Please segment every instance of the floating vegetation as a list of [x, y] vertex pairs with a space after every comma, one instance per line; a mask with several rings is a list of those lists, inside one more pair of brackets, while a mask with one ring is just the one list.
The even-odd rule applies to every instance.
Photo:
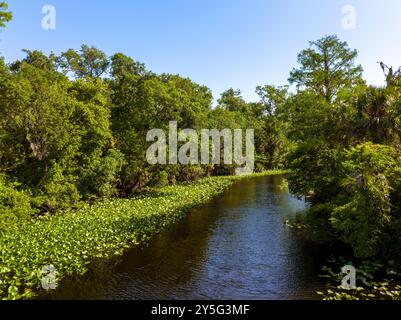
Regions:
[[196, 182], [151, 189], [130, 199], [119, 199], [107, 200], [92, 206], [88, 204], [75, 211], [69, 210], [50, 215], [22, 226], [17, 232], [7, 232], [0, 239], [0, 297], [7, 299], [21, 299], [35, 297], [42, 289], [41, 282], [43, 277], [42, 268], [48, 265], [54, 266], [57, 271], [57, 282], [68, 276], [83, 275], [88, 271], [92, 262], [98, 259], [107, 259], [121, 255], [128, 249], [147, 240], [167, 226], [181, 219], [188, 210], [195, 206], [206, 203], [229, 187], [236, 181], [245, 177], [210, 177]]

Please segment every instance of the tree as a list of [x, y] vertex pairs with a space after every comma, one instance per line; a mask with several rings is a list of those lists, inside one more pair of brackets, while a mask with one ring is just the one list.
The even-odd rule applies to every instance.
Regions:
[[[118, 148], [125, 154], [126, 164], [122, 172], [121, 186], [124, 193], [128, 193], [147, 184], [151, 179], [145, 157], [144, 148], [146, 144], [146, 133], [153, 128], [167, 129], [170, 121], [177, 121], [180, 128], [202, 128], [205, 124], [212, 101], [212, 94], [208, 88], [197, 84], [188, 79], [176, 75], [164, 74], [158, 76], [147, 72], [143, 75], [138, 74], [134, 61], [130, 58], [122, 55], [115, 55], [112, 59], [112, 70], [113, 78], [110, 82], [112, 107], [112, 125], [113, 133], [116, 138]], [[153, 175], [158, 176], [163, 168], [152, 169]], [[170, 175], [172, 179], [180, 175], [180, 170]]]
[[[79, 199], [90, 199], [98, 197], [111, 196], [115, 191], [118, 174], [123, 163], [123, 155], [115, 149], [110, 127], [110, 115], [108, 86], [100, 79], [70, 81], [66, 76], [54, 70], [42, 68], [42, 64], [32, 63], [28, 55], [15, 71], [0, 76], [0, 170], [32, 190], [34, 196], [41, 197], [40, 204], [45, 210], [57, 209], [61, 206], [73, 205]], [[34, 55], [41, 58], [33, 61], [47, 61], [42, 53], [38, 52]]]
[[53, 53], [49, 56], [47, 56], [40, 51], [36, 50], [32, 51], [24, 49], [25, 50], [21, 50], [26, 54], [26, 57], [20, 61], [18, 60], [11, 64], [11, 67], [10, 67], [12, 71], [18, 71], [24, 63], [26, 63], [36, 67], [43, 70], [51, 71], [55, 71], [56, 69], [56, 62], [57, 58]]
[[301, 66], [297, 69], [293, 69], [290, 75], [289, 81], [291, 84], [295, 83], [299, 89], [301, 87], [312, 90], [325, 98], [327, 102], [331, 102], [341, 88], [352, 86], [361, 82], [362, 67], [359, 65], [355, 65], [355, 60], [357, 56], [357, 51], [349, 49], [347, 42], [342, 42], [335, 36], [326, 36], [316, 41], [310, 42], [310, 48], [302, 51], [298, 56], [298, 62]]
[[0, 4], [0, 28], [5, 27], [5, 24], [11, 20], [12, 18], [12, 13], [7, 11], [8, 7], [8, 4], [3, 1], [1, 1]]
[[344, 152], [342, 161], [338, 161], [339, 170], [336, 175], [341, 177], [340, 189], [331, 213], [329, 222], [343, 241], [351, 245], [357, 257], [368, 258], [377, 255], [384, 257], [384, 250], [393, 246], [397, 238], [390, 240], [386, 234], [393, 225], [397, 225], [399, 218], [399, 202], [395, 201], [400, 189], [400, 155], [398, 150], [394, 147], [367, 142], [349, 149]]
[[276, 87], [269, 85], [264, 86], [257, 86], [256, 91], [264, 107], [264, 113], [267, 115], [273, 115], [278, 108], [285, 102], [288, 97], [288, 86], [282, 87]]
[[397, 122], [399, 113], [399, 106], [393, 103], [398, 100], [394, 96], [393, 91], [391, 87], [385, 88], [368, 87], [365, 91], [358, 95], [354, 100], [354, 106], [356, 113], [352, 125], [354, 129], [354, 135], [360, 139], [367, 139], [375, 143], [388, 144], [399, 142], [400, 133], [399, 122]]
[[220, 98], [218, 99], [218, 103], [219, 107], [221, 107], [229, 111], [233, 111], [246, 112], [247, 108], [247, 104], [241, 95], [241, 91], [239, 90], [229, 89], [222, 93]]
[[256, 159], [257, 161], [257, 166], [263, 165], [264, 169], [268, 169], [281, 167], [288, 145], [288, 141], [283, 133], [289, 130], [284, 128], [286, 123], [281, 120], [282, 109], [286, 107], [285, 104], [289, 97], [288, 87], [276, 87], [269, 85], [265, 86], [257, 86], [256, 91], [260, 98], [260, 102], [253, 106], [254, 116], [258, 119], [260, 119], [261, 125], [257, 127], [257, 122], [254, 121], [256, 129], [255, 140], [255, 146], [258, 154]]
[[106, 72], [109, 66], [108, 56], [103, 52], [94, 47], [90, 47], [86, 45], [82, 45], [81, 50], [78, 52], [72, 49], [62, 53], [58, 60], [59, 66], [65, 71], [74, 73], [77, 78], [98, 78]]
[[117, 53], [112, 56], [110, 60], [111, 60], [111, 74], [114, 78], [119, 79], [129, 75], [138, 75], [142, 76], [147, 73], [145, 65], [142, 63], [137, 62], [133, 59], [121, 53]]

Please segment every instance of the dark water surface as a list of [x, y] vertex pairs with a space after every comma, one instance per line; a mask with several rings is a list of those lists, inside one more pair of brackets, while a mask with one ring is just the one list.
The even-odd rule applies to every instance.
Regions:
[[279, 188], [283, 178], [279, 176], [268, 176], [240, 182], [224, 194], [205, 206], [195, 209], [183, 220], [154, 238], [148, 245], [133, 249], [124, 256], [121, 262], [114, 267], [95, 272], [80, 281], [65, 285], [56, 292], [56, 298], [79, 299], [312, 299], [317, 298], [315, 293], [321, 285], [318, 276], [321, 261], [317, 252], [306, 245], [295, 231], [285, 226], [283, 222], [305, 209], [305, 204]]

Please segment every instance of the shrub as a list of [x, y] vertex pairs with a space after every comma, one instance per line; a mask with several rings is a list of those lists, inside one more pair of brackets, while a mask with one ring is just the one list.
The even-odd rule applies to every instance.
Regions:
[[30, 193], [25, 191], [21, 191], [17, 190], [18, 184], [8, 182], [5, 176], [0, 174], [0, 233], [6, 230], [15, 229], [23, 223], [29, 221], [36, 211], [31, 207]]

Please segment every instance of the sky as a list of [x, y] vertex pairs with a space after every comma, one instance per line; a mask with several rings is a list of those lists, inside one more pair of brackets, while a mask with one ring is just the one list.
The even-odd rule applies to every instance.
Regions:
[[[365, 78], [369, 84], [382, 85], [384, 81], [383, 74], [377, 62], [381, 61], [398, 68], [401, 64], [401, 0], [113, 0], [6, 0], [14, 15], [13, 19], [0, 34], [0, 53], [9, 62], [23, 58], [22, 49], [37, 50], [59, 53], [70, 48], [79, 49], [82, 44], [94, 45], [109, 55], [120, 52], [146, 64], [147, 68], [157, 73], [172, 73], [187, 77], [210, 88], [217, 99], [224, 90], [231, 88], [241, 91], [247, 101], [256, 101], [255, 87], [259, 85], [285, 85], [290, 71], [297, 66], [297, 54], [308, 46], [308, 41], [316, 40], [325, 35], [335, 34], [359, 52], [357, 62], [363, 65]], [[56, 10], [56, 30], [45, 30], [42, 26], [42, 7], [51, 4]], [[355, 28], [344, 28], [343, 19], [350, 17], [343, 10], [344, 6], [352, 6], [355, 10]]]

